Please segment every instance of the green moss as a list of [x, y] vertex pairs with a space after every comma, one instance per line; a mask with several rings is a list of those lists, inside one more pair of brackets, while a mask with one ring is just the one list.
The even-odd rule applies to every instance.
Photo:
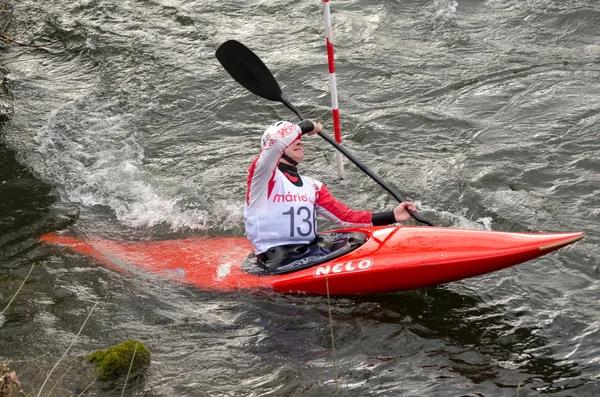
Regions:
[[88, 355], [87, 359], [93, 363], [98, 367], [98, 378], [101, 380], [114, 380], [127, 375], [135, 351], [135, 356], [131, 370], [132, 374], [143, 370], [150, 365], [151, 355], [147, 348], [141, 342], [134, 340], [126, 340], [120, 344], [104, 350], [97, 350]]

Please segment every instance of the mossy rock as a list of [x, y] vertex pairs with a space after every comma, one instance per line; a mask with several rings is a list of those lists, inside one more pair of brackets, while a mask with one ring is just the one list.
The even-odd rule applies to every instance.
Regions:
[[[150, 365], [151, 359], [151, 355], [149, 351], [141, 342], [134, 340], [126, 340], [120, 344], [104, 350], [97, 350], [88, 355], [87, 359], [96, 365], [98, 369], [98, 379], [109, 381], [118, 379], [119, 377], [127, 375], [131, 366], [131, 374], [135, 374], [144, 370]], [[135, 351], [135, 360], [131, 363]]]

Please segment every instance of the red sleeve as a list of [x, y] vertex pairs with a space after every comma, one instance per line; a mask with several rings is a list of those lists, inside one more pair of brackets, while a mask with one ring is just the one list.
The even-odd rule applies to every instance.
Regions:
[[336, 199], [326, 187], [326, 186], [319, 183], [317, 194], [316, 205], [317, 213], [318, 213], [336, 224], [341, 226], [356, 225], [371, 225], [372, 219], [372, 211], [357, 211], [350, 208], [343, 203]]

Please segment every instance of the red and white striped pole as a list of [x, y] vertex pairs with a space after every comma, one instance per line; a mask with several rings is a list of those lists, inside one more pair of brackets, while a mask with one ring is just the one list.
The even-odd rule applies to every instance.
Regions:
[[[341, 144], [342, 142], [341, 130], [338, 103], [335, 67], [333, 40], [329, 0], [323, 0], [324, 6], [324, 15], [326, 35], [326, 44], [328, 59], [330, 85], [332, 108], [332, 114], [334, 130], [334, 137], [337, 142]], [[339, 179], [344, 179], [342, 156], [340, 152], [338, 150], [335, 155]]]

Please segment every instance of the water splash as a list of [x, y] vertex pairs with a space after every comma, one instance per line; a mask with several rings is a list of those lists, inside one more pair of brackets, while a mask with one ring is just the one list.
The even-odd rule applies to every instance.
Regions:
[[456, 13], [459, 5], [457, 1], [453, 0], [434, 0], [432, 6], [434, 11], [433, 18], [433, 23], [435, 28], [441, 28], [447, 26], [452, 26], [456, 25]]
[[66, 103], [53, 111], [46, 124], [37, 133], [38, 149], [45, 161], [41, 174], [52, 181], [57, 182], [68, 200], [88, 208], [100, 206], [109, 208], [119, 222], [129, 227], [152, 227], [163, 224], [169, 225], [172, 230], [190, 229], [195, 230], [208, 230], [214, 228], [228, 230], [242, 223], [241, 203], [219, 201], [199, 208], [188, 208], [184, 203], [184, 196], [199, 197], [199, 201], [203, 201], [202, 187], [187, 186], [188, 192], [182, 193], [180, 186], [185, 186], [185, 176], [172, 175], [173, 169], [149, 169], [144, 147], [140, 142], [135, 126], [136, 115], [124, 113], [114, 114], [115, 103], [101, 105], [101, 101], [92, 96]]

